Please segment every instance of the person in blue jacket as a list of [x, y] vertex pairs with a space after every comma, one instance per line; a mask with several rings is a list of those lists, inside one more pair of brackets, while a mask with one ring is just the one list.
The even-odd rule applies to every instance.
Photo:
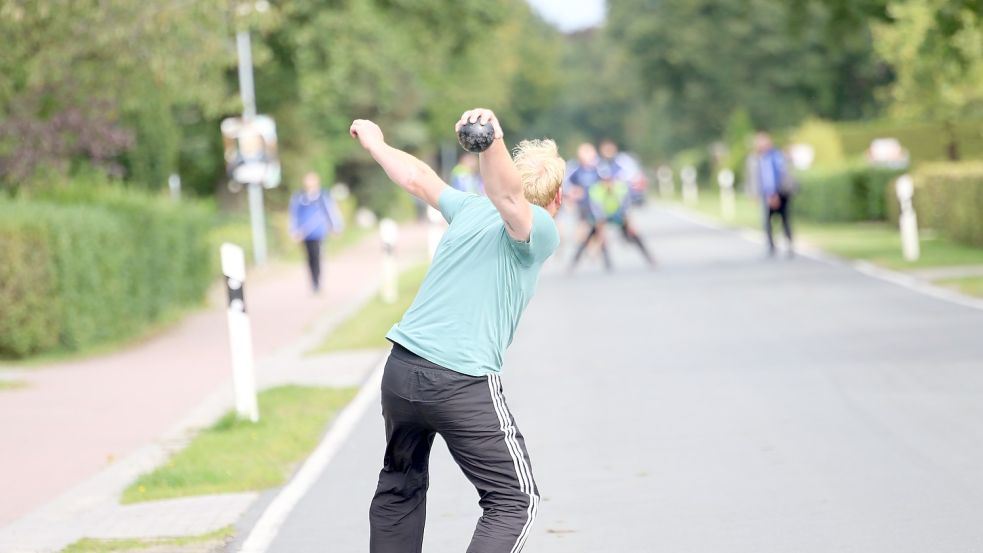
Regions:
[[290, 235], [296, 242], [303, 242], [308, 263], [313, 290], [318, 293], [320, 287], [321, 263], [321, 251], [322, 243], [328, 233], [337, 235], [343, 230], [344, 226], [341, 214], [330, 194], [322, 191], [320, 178], [315, 172], [308, 172], [303, 179], [303, 190], [297, 192], [292, 196], [289, 207], [290, 217]]
[[767, 241], [769, 256], [775, 256], [776, 248], [772, 230], [772, 217], [777, 214], [781, 217], [784, 232], [787, 242], [789, 258], [794, 256], [793, 239], [790, 217], [790, 204], [794, 187], [789, 185], [792, 181], [789, 173], [789, 169], [782, 151], [774, 146], [770, 136], [764, 132], [759, 132], [755, 137], [755, 149], [757, 156], [757, 164], [758, 192], [761, 198], [763, 206], [763, 226]]

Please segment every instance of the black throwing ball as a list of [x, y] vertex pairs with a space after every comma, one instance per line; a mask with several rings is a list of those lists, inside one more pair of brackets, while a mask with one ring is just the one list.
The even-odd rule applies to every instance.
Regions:
[[470, 152], [477, 153], [487, 150], [493, 142], [495, 137], [495, 132], [492, 124], [481, 124], [476, 122], [463, 124], [458, 131], [458, 138], [459, 142], [464, 149]]

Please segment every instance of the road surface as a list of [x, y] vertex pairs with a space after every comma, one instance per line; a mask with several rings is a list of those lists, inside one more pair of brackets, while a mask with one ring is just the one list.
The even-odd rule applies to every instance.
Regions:
[[[652, 207], [640, 213], [640, 225], [662, 265], [656, 272], [645, 269], [637, 253], [613, 235], [616, 272], [606, 275], [594, 261], [569, 276], [561, 263], [550, 262], [507, 358], [504, 382], [509, 404], [527, 440], [544, 501], [526, 550], [541, 553], [601, 552], [904, 553], [983, 551], [983, 311], [948, 303], [858, 273], [850, 268], [805, 258], [765, 260], [762, 247], [731, 233], [707, 228]], [[346, 553], [367, 550], [367, 510], [383, 451], [383, 428], [378, 407], [365, 414], [354, 434], [283, 524], [270, 550], [279, 553], [315, 551]], [[478, 514], [476, 495], [438, 440], [433, 453], [426, 553], [464, 552]]]

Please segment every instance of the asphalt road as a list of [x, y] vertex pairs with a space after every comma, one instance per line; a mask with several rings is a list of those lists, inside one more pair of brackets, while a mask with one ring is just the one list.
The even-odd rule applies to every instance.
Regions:
[[[662, 265], [656, 272], [645, 269], [638, 254], [614, 235], [616, 272], [605, 274], [594, 260], [569, 276], [556, 261], [545, 272], [507, 358], [504, 381], [509, 403], [527, 440], [544, 503], [525, 550], [534, 552], [923, 553], [983, 551], [983, 312], [933, 299], [839, 266], [803, 258], [766, 260], [761, 247], [730, 233], [707, 228], [650, 208], [640, 213], [641, 226]], [[380, 411], [373, 407], [362, 420], [357, 431], [283, 525], [271, 551], [347, 553], [367, 551], [367, 510], [384, 448]], [[434, 450], [425, 552], [464, 552], [478, 514], [476, 495], [439, 441]]]

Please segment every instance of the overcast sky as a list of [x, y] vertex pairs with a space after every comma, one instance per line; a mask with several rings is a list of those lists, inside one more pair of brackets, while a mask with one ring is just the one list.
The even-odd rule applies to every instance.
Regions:
[[527, 0], [548, 22], [567, 32], [598, 25], [604, 19], [605, 0]]

